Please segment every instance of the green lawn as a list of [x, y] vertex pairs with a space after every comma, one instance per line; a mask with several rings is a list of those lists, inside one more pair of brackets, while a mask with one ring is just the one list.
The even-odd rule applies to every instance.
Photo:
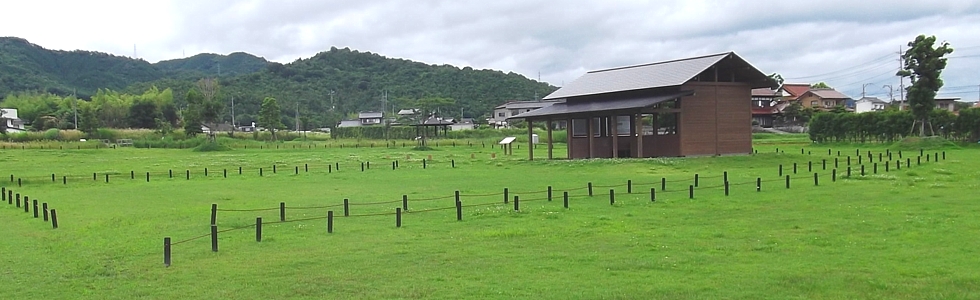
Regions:
[[[248, 299], [418, 298], [673, 299], [980, 299], [980, 273], [976, 272], [980, 206], [975, 200], [980, 170], [976, 148], [930, 150], [926, 153], [946, 152], [947, 160], [916, 163], [917, 150], [902, 150], [913, 164], [861, 177], [856, 157], [852, 158], [852, 178], [844, 178], [845, 160], [858, 146], [863, 153], [887, 151], [884, 145], [813, 146], [800, 136], [758, 139], [758, 155], [669, 159], [548, 161], [543, 146], [534, 152], [537, 160], [528, 162], [526, 148], [505, 157], [499, 149], [443, 146], [436, 151], [415, 152], [405, 148], [252, 149], [213, 153], [158, 149], [44, 150], [0, 150], [0, 185], [58, 209], [59, 230], [6, 202], [0, 206], [0, 299], [130, 299], [137, 298]], [[254, 212], [219, 211], [218, 230], [246, 227], [219, 234], [220, 252], [212, 252], [209, 237], [173, 245], [173, 266], [163, 266], [163, 237], [172, 237], [175, 242], [208, 234], [211, 203], [222, 209], [273, 209]], [[411, 211], [403, 215], [403, 226], [396, 229], [394, 212], [407, 194]], [[503, 202], [503, 187], [521, 198], [520, 212]], [[462, 193], [463, 221], [456, 221], [453, 194]], [[287, 203], [287, 221], [310, 218], [314, 220], [279, 223], [279, 202]], [[830, 180], [836, 151], [842, 152], [837, 183]], [[254, 220], [263, 216], [263, 242], [255, 242]], [[328, 235], [324, 218], [330, 209], [335, 210], [334, 233]], [[789, 191], [777, 171], [780, 163], [793, 179]], [[695, 199], [687, 199], [695, 173], [700, 177]], [[730, 196], [724, 196], [722, 173], [729, 172]], [[820, 177], [818, 187], [807, 169], [809, 160]], [[561, 193], [570, 192], [570, 209], [563, 209]], [[350, 217], [343, 217], [342, 201], [350, 198]], [[546, 187], [553, 186], [554, 201], [546, 201]], [[8, 180], [11, 173], [22, 180], [22, 187]], [[594, 197], [587, 197], [587, 183], [594, 183]], [[650, 202], [650, 188], [657, 188], [657, 202]], [[756, 177], [763, 180], [761, 193], [754, 190]], [[359, 163], [371, 161], [371, 169], [361, 172]], [[609, 189], [615, 189], [615, 204], [610, 206]], [[627, 194], [626, 180], [632, 180], [633, 194]], [[667, 191], [659, 189], [662, 177], [667, 179]], [[864, 156], [867, 173], [873, 169]]]

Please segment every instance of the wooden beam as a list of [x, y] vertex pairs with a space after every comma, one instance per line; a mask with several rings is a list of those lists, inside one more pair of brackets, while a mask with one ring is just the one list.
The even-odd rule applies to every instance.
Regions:
[[588, 158], [595, 158], [594, 151], [594, 141], [595, 125], [596, 125], [594, 121], [596, 119], [593, 117], [588, 117], [588, 122], [587, 120], [588, 128]]
[[547, 146], [548, 160], [552, 160], [553, 158], [553, 144], [552, 140], [553, 134], [553, 121], [550, 119], [548, 119], [546, 124], [547, 130]]
[[633, 114], [633, 124], [636, 129], [636, 133], [637, 153], [636, 157], [641, 158], [645, 157], [643, 150], [643, 133], [642, 114]]
[[528, 145], [529, 161], [533, 161], [534, 157], [533, 158], [534, 151], [533, 130], [533, 124], [532, 120], [528, 119], [527, 121], [528, 131]]
[[617, 133], [618, 117], [614, 115], [610, 117], [609, 122], [611, 126], [612, 142], [612, 158], [618, 158], [618, 152], [619, 148], [618, 143], [618, 131]]

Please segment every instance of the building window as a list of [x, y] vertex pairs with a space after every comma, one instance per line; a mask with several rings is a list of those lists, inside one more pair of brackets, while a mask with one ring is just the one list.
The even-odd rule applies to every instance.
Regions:
[[499, 117], [506, 117], [506, 113], [504, 112], [500, 112], [496, 115]]
[[588, 133], [588, 125], [585, 119], [572, 119], [572, 137], [586, 137]]
[[656, 115], [657, 131], [657, 135], [674, 135], [678, 134], [678, 121], [679, 113], [660, 113]]
[[835, 105], [834, 101], [829, 100], [825, 100], [824, 102], [824, 106], [827, 107], [831, 107], [835, 106]]
[[813, 107], [818, 107], [819, 105], [819, 101], [814, 101], [816, 100], [810, 102], [812, 108]]
[[631, 136], [632, 118], [631, 116], [616, 116], [616, 128], [618, 136]]

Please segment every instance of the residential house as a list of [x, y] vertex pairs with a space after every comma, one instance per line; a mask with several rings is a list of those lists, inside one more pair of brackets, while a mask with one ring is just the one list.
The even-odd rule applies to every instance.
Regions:
[[804, 94], [811, 89], [811, 85], [807, 83], [786, 83], [781, 86], [780, 90], [782, 93], [782, 100], [787, 102], [796, 101]]
[[494, 108], [493, 116], [488, 119], [488, 124], [495, 127], [507, 127], [507, 119], [519, 115], [519, 114], [542, 108], [547, 107], [559, 102], [556, 100], [540, 100], [536, 101], [509, 101]]
[[450, 130], [452, 131], [465, 130], [470, 130], [475, 129], [474, 119], [470, 118], [461, 118], [460, 120], [450, 126]]
[[935, 102], [936, 108], [939, 109], [947, 110], [951, 112], [956, 112], [956, 102], [962, 98], [956, 97], [936, 97]]
[[7, 109], [0, 108], [0, 127], [2, 127], [9, 133], [26, 131], [26, 129], [23, 120], [18, 118], [18, 110], [14, 109], [6, 108]]
[[798, 98], [799, 103], [804, 107], [827, 111], [831, 110], [838, 106], [846, 107], [847, 101], [851, 99], [851, 98], [833, 89], [825, 88], [823, 89], [810, 89]]
[[361, 121], [359, 120], [342, 120], [337, 124], [337, 128], [354, 127], [358, 127], [362, 126]]
[[863, 97], [855, 102], [855, 107], [854, 111], [857, 113], [861, 113], [875, 111], [883, 111], [887, 107], [888, 103], [876, 97]]
[[[566, 120], [571, 127], [567, 131], [567, 157], [571, 159], [623, 157], [697, 156], [706, 155], [747, 154], [752, 152], [752, 128], [751, 89], [756, 88], [773, 88], [777, 85], [765, 74], [733, 52], [588, 72], [543, 99], [558, 102], [550, 106], [523, 113], [511, 118], [522, 119], [528, 122], [529, 159], [533, 159], [533, 122], [545, 122], [551, 124], [558, 120]], [[551, 126], [547, 126], [548, 159], [553, 157], [552, 133]]]
[[213, 129], [204, 123], [201, 127], [202, 131], [202, 132], [207, 134], [212, 133], [212, 131], [215, 133], [226, 132], [230, 132], [235, 131], [235, 127], [232, 125], [228, 123], [218, 123], [220, 124], [215, 124]]
[[357, 115], [361, 126], [377, 125], [382, 123], [383, 113], [379, 112], [361, 112]]
[[756, 89], [752, 89], [752, 123], [756, 125], [769, 128], [773, 126], [775, 116], [781, 113], [781, 109], [777, 107], [782, 97], [782, 91], [770, 88], [758, 88]]

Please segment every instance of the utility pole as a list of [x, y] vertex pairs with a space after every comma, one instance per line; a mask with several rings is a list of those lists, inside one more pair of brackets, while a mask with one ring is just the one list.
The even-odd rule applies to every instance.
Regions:
[[884, 85], [883, 88], [888, 88], [889, 90], [889, 96], [890, 102], [894, 102], [893, 89], [892, 85]]
[[866, 87], [870, 85], [872, 85], [872, 83], [867, 83], [862, 85], [862, 98], [865, 98], [866, 96]]
[[295, 115], [295, 128], [298, 133], [300, 130], [300, 123], [298, 109], [299, 105], [299, 101], [296, 102]]
[[73, 104], [74, 124], [74, 129], [78, 131], [77, 104], [77, 94], [76, 96], [77, 91], [73, 88]]
[[231, 113], [232, 123], [233, 127], [237, 129], [237, 125], [235, 115], [235, 105], [234, 98], [232, 95], [231, 100], [231, 105], [232, 115]]

